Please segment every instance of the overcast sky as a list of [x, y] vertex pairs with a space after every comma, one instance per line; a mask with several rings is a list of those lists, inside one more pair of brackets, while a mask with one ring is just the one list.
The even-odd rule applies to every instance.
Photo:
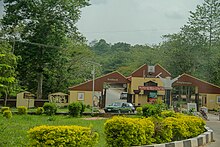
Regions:
[[126, 42], [132, 44], [156, 44], [162, 41], [161, 36], [166, 34], [178, 32], [183, 25], [186, 24], [189, 16], [189, 11], [195, 11], [197, 5], [202, 4], [203, 0], [91, 0], [92, 5], [82, 9], [82, 15], [80, 20], [78, 23], [78, 27], [79, 29], [89, 41], [96, 39], [98, 40], [102, 38], [111, 43], [120, 42]]
[[[91, 5], [87, 7], [82, 9], [82, 13], [81, 18], [77, 24], [79, 30], [87, 39], [90, 43], [93, 40], [105, 39], [108, 43], [122, 42], [126, 42], [132, 44], [156, 44], [162, 41], [161, 36], [167, 34], [171, 33], [175, 33], [179, 31], [180, 27], [187, 23], [189, 15], [189, 11], [195, 11], [195, 9], [198, 4], [202, 4], [203, 0], [90, 0]], [[0, 4], [0, 8], [2, 11], [2, 4]]]

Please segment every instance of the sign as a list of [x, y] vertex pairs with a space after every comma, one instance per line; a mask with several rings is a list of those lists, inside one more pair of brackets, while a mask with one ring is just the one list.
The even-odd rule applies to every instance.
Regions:
[[111, 81], [115, 81], [115, 82], [119, 80], [114, 78], [109, 78], [106, 80]]
[[197, 111], [197, 107], [196, 103], [187, 103], [187, 107], [188, 111], [193, 111], [191, 110]]
[[177, 81], [176, 83], [182, 85], [192, 85], [192, 83], [190, 82], [181, 81]]
[[138, 86], [138, 89], [141, 90], [150, 90], [148, 91], [152, 90], [156, 91], [160, 91], [164, 90], [164, 87], [160, 86]]
[[78, 92], [78, 100], [84, 100], [84, 93], [82, 92]]

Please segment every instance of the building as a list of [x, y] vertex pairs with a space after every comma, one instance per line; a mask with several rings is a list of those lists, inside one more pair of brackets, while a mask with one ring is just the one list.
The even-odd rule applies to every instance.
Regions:
[[[204, 81], [190, 75], [183, 74], [176, 78], [170, 79], [171, 75], [168, 71], [158, 64], [151, 66], [145, 64], [136, 70], [128, 77], [123, 76], [122, 74], [116, 71], [97, 78], [94, 81], [94, 91], [93, 88], [93, 81], [91, 80], [86, 82], [69, 88], [69, 103], [77, 101], [80, 101], [87, 105], [93, 105], [102, 108], [114, 101], [127, 101], [132, 103], [136, 106], [140, 106], [147, 103], [151, 103], [157, 99], [160, 99], [164, 101], [170, 106], [172, 99], [174, 96], [172, 92], [171, 93], [173, 86], [174, 88], [178, 87], [185, 86], [193, 87], [194, 91], [193, 90], [192, 94], [195, 98], [195, 102], [201, 106], [205, 106], [211, 109], [215, 109], [219, 108], [220, 104], [220, 87]], [[121, 95], [127, 94], [127, 99], [120, 99]], [[201, 100], [201, 104], [199, 104], [199, 100]], [[172, 86], [166, 86], [167, 84]], [[166, 83], [163, 81], [167, 81]], [[181, 95], [181, 93], [178, 94]]]

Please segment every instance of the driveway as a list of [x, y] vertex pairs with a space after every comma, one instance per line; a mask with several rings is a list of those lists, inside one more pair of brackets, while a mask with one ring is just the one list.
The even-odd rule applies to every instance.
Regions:
[[205, 146], [210, 147], [220, 147], [220, 124], [219, 117], [218, 115], [208, 114], [209, 121], [206, 121], [207, 126], [214, 131], [214, 138], [215, 142], [210, 143]]

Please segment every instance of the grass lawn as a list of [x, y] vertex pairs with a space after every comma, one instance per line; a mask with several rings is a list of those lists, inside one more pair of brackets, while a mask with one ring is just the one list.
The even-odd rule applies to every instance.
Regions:
[[51, 116], [53, 117], [43, 115], [39, 116], [35, 115], [15, 115], [15, 113], [11, 119], [7, 119], [2, 116], [2, 114], [0, 114], [0, 147], [21, 147], [26, 146], [28, 142], [27, 131], [31, 128], [35, 126], [44, 125], [76, 125], [90, 127], [90, 125], [93, 129], [93, 130], [99, 133], [99, 142], [96, 146], [98, 147], [103, 146], [105, 146], [104, 127], [104, 123], [107, 119], [91, 120], [86, 120], [82, 118], [75, 118], [67, 116], [60, 115], [58, 116]]

